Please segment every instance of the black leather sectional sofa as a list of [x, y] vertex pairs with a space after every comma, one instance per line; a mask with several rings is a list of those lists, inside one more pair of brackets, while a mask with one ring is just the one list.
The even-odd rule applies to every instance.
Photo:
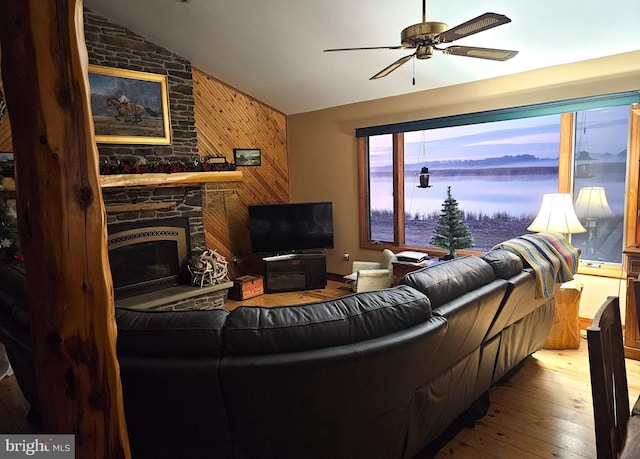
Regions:
[[[396, 287], [310, 304], [270, 308], [240, 307], [231, 312], [223, 310], [183, 311], [177, 312], [115, 309], [118, 328], [117, 353], [121, 368], [125, 410], [134, 458], [415, 458], [457, 418], [471, 407], [544, 343], [554, 318], [554, 298], [535, 298], [536, 278], [517, 255], [505, 250], [493, 250], [482, 257], [467, 256], [409, 273]], [[33, 374], [33, 364], [24, 294], [24, 278], [16, 267], [0, 267], [0, 339], [5, 345], [19, 383], [27, 399], [37, 407]]]

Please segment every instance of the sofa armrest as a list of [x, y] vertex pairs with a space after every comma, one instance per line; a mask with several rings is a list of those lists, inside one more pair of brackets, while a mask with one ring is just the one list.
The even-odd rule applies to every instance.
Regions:
[[354, 261], [352, 265], [352, 272], [356, 272], [362, 270], [363, 270], [381, 269], [381, 264], [378, 262], [358, 261]]

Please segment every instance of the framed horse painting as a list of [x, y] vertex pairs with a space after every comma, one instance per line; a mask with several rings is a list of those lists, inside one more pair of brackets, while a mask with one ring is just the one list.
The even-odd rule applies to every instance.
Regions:
[[171, 143], [171, 135], [167, 87], [167, 77], [163, 75], [100, 66], [89, 65], [89, 80], [91, 91], [91, 103], [96, 142], [101, 143], [132, 144], [152, 144], [159, 145]]

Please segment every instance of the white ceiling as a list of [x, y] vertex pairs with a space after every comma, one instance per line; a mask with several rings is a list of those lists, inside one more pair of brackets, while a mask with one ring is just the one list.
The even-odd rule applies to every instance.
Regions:
[[[180, 55], [191, 62], [193, 66], [286, 114], [294, 114], [362, 101], [409, 93], [631, 51], [640, 50], [640, 0], [427, 0], [427, 20], [445, 22], [452, 27], [486, 12], [502, 13], [512, 19], [511, 23], [459, 40], [454, 44], [519, 50], [519, 54], [509, 61], [501, 62], [436, 53], [431, 60], [411, 61], [384, 78], [370, 81], [372, 75], [411, 51], [399, 50], [374, 50], [324, 53], [323, 49], [340, 47], [395, 46], [400, 44], [400, 33], [403, 28], [421, 22], [422, 4], [420, 0], [192, 0], [185, 3], [172, 0], [84, 0], [87, 8]], [[413, 61], [417, 83], [412, 86]]]

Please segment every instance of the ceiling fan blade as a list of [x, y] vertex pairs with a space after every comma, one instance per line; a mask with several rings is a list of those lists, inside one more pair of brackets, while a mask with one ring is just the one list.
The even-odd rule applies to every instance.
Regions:
[[436, 43], [448, 43], [473, 34], [511, 22], [511, 20], [506, 16], [489, 12], [442, 32], [435, 37]]
[[376, 74], [369, 79], [371, 80], [378, 79], [388, 75], [402, 65], [412, 59], [415, 55], [415, 53], [405, 56], [399, 59]]
[[455, 55], [501, 61], [505, 61], [512, 58], [518, 54], [518, 51], [488, 48], [460, 46], [451, 46], [441, 50], [446, 54]]
[[387, 49], [395, 50], [396, 49], [403, 49], [403, 46], [397, 45], [399, 46], [391, 46], [371, 47], [367, 47], [349, 48], [345, 48], [327, 49], [323, 50], [324, 52], [345, 51], [366, 50]]

